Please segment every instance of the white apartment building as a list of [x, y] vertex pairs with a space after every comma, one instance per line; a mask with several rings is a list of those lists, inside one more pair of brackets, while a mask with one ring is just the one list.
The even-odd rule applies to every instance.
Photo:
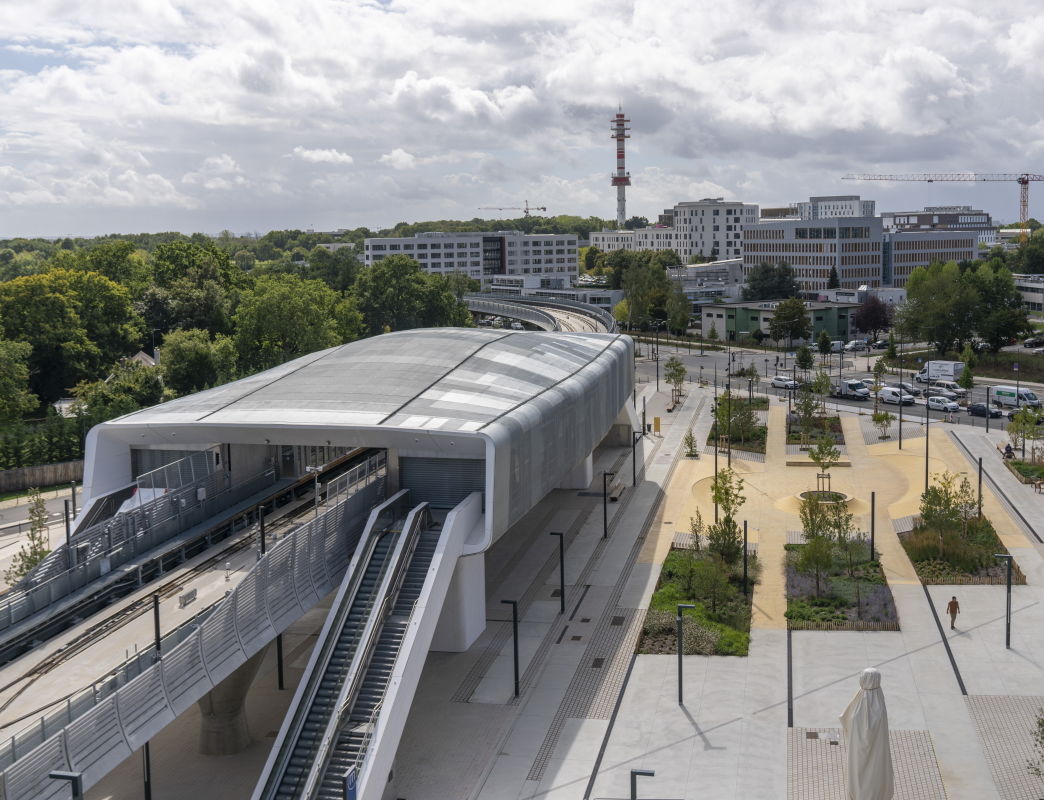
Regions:
[[841, 195], [839, 196], [817, 196], [810, 197], [808, 202], [799, 202], [794, 204], [798, 217], [802, 220], [813, 220], [842, 217], [873, 217], [875, 213], [875, 201], [863, 200], [857, 195]]
[[718, 259], [736, 258], [741, 256], [743, 224], [757, 224], [759, 216], [759, 205], [707, 198], [703, 200], [676, 204], [670, 214], [665, 213], [661, 218], [673, 220], [673, 227], [660, 226], [644, 228], [631, 231], [621, 230], [594, 232], [590, 234], [590, 244], [606, 252], [617, 250], [657, 250], [674, 249], [686, 264], [693, 256]]
[[578, 237], [574, 234], [525, 234], [519, 231], [499, 231], [495, 232], [428, 232], [409, 237], [368, 238], [364, 240], [363, 261], [367, 267], [389, 255], [405, 255], [416, 260], [429, 273], [438, 274], [463, 273], [487, 286], [496, 276], [510, 275], [522, 277], [527, 288], [569, 288], [578, 274]]

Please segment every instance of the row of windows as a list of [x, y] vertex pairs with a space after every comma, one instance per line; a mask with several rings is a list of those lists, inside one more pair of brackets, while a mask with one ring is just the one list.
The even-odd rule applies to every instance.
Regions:
[[881, 242], [877, 241], [866, 241], [862, 242], [846, 242], [841, 244], [841, 252], [879, 252], [881, 249]]
[[836, 228], [832, 227], [799, 227], [794, 229], [794, 236], [798, 239], [865, 239], [870, 237], [870, 228], [866, 226], [841, 226]]
[[831, 253], [836, 252], [836, 244], [820, 244], [785, 242], [782, 243], [774, 244], [750, 243], [746, 244], [746, 249], [750, 252], [775, 253], [775, 252], [792, 253], [821, 253], [826, 252]]
[[842, 266], [857, 265], [874, 265], [881, 266], [881, 259], [879, 255], [856, 255], [854, 256], [841, 256], [840, 260]]
[[903, 253], [893, 255], [893, 263], [910, 263], [926, 265], [936, 261], [958, 261], [968, 257], [967, 249], [954, 252], [931, 252], [930, 254], [925, 252]]
[[743, 230], [743, 235], [745, 240], [780, 240], [784, 239], [784, 231], [780, 229], [747, 228]]
[[904, 250], [917, 250], [929, 252], [950, 248], [963, 248], [964, 254], [957, 256], [958, 259], [966, 257], [967, 249], [974, 245], [974, 241], [967, 239], [937, 239], [939, 240], [901, 241], [903, 240], [893, 242], [893, 250], [899, 251]]

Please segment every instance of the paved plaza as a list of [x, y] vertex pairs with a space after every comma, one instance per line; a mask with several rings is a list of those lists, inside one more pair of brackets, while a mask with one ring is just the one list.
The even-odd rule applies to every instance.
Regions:
[[[869, 529], [870, 491], [876, 492], [876, 546], [898, 610], [900, 630], [873, 632], [787, 631], [783, 562], [788, 533], [800, 529], [797, 494], [814, 484], [815, 470], [785, 464], [803, 456], [788, 452], [784, 438], [786, 404], [772, 400], [765, 460], [734, 458], [731, 465], [746, 481], [743, 510], [763, 570], [753, 596], [753, 625], [749, 657], [684, 656], [684, 705], [678, 705], [677, 657], [633, 654], [662, 562], [698, 508], [709, 519], [713, 452], [685, 459], [680, 441], [690, 426], [699, 441], [706, 441], [714, 389], [689, 386], [681, 406], [666, 414], [666, 393], [641, 383], [637, 404], [661, 419], [661, 435], [647, 435], [637, 451], [637, 486], [633, 486], [630, 448], [603, 448], [595, 453], [595, 480], [587, 490], [555, 490], [487, 554], [487, 629], [466, 653], [430, 653], [394, 766], [394, 797], [410, 799], [628, 798], [632, 768], [656, 772], [637, 781], [639, 798], [843, 800], [844, 744], [837, 719], [856, 690], [858, 674], [869, 665], [880, 670], [889, 713], [898, 799], [1033, 800], [1044, 796], [1044, 783], [1025, 771], [1035, 710], [1044, 705], [1044, 561], [1044, 498], [1007, 473], [994, 447], [1004, 434], [932, 423], [929, 434], [929, 471], [964, 471], [975, 482], [976, 458], [984, 457], [984, 508], [1028, 580], [1014, 589], [1011, 650], [1004, 649], [1004, 586], [922, 586], [894, 531], [918, 511], [925, 467], [923, 427], [904, 423], [904, 442], [869, 435], [864, 414], [841, 412], [849, 466], [833, 469], [833, 488], [850, 494], [857, 523]], [[318, 608], [288, 634], [287, 690], [276, 691], [271, 651], [247, 701], [255, 745], [237, 756], [216, 759], [194, 755], [199, 713], [192, 709], [153, 741], [154, 798], [248, 797], [305, 663], [321, 613]], [[140, 795], [141, 757], [131, 759], [87, 794], [93, 800]], [[514, 697], [510, 615], [502, 600], [518, 600], [520, 620], [520, 697]], [[602, 470], [627, 486], [619, 501], [607, 504], [609, 537], [603, 539]], [[962, 611], [955, 631], [940, 623], [946, 600], [958, 594]], [[565, 611], [561, 611], [558, 541], [549, 531], [565, 534]]]

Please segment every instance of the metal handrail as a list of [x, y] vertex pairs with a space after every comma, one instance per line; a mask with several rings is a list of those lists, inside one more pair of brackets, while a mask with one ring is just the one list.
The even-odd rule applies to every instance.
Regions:
[[[277, 742], [280, 748], [268, 776], [268, 780], [261, 796], [273, 796], [284, 777], [310, 710], [321, 685], [323, 676], [338, 642], [338, 637], [328, 635], [324, 641], [307, 684], [296, 705], [296, 710], [281, 742]], [[378, 527], [384, 511], [393, 508], [409, 490], [402, 490], [379, 507], [371, 512], [372, 526], [368, 524], [370, 535], [361, 537], [353, 563], [357, 566], [351, 572], [351, 576], [346, 588], [339, 596], [338, 612], [324, 627], [329, 633], [340, 629], [357, 597], [360, 586], [381, 535], [387, 532], [388, 526]], [[344, 598], [351, 598], [346, 603]]]
[[[411, 511], [396, 550], [386, 562], [386, 568], [382, 575], [383, 592], [379, 592], [380, 606], [371, 609], [367, 623], [356, 640], [365, 642], [361, 649], [357, 649], [340, 692], [336, 711], [332, 714], [314, 755], [301, 797], [306, 798], [312, 797], [325, 772], [330, 751], [338, 736], [343, 714], [353, 705], [360, 689], [379, 639], [390, 605], [397, 595], [409, 566], [423, 527], [417, 523], [429, 518], [428, 507], [425, 502]], [[386, 571], [389, 564], [391, 571]]]

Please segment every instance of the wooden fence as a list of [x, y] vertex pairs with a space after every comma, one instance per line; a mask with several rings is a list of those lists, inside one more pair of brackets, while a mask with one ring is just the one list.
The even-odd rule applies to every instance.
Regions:
[[12, 469], [0, 472], [0, 493], [18, 492], [35, 487], [47, 487], [75, 481], [82, 481], [84, 464], [83, 460], [73, 461]]

